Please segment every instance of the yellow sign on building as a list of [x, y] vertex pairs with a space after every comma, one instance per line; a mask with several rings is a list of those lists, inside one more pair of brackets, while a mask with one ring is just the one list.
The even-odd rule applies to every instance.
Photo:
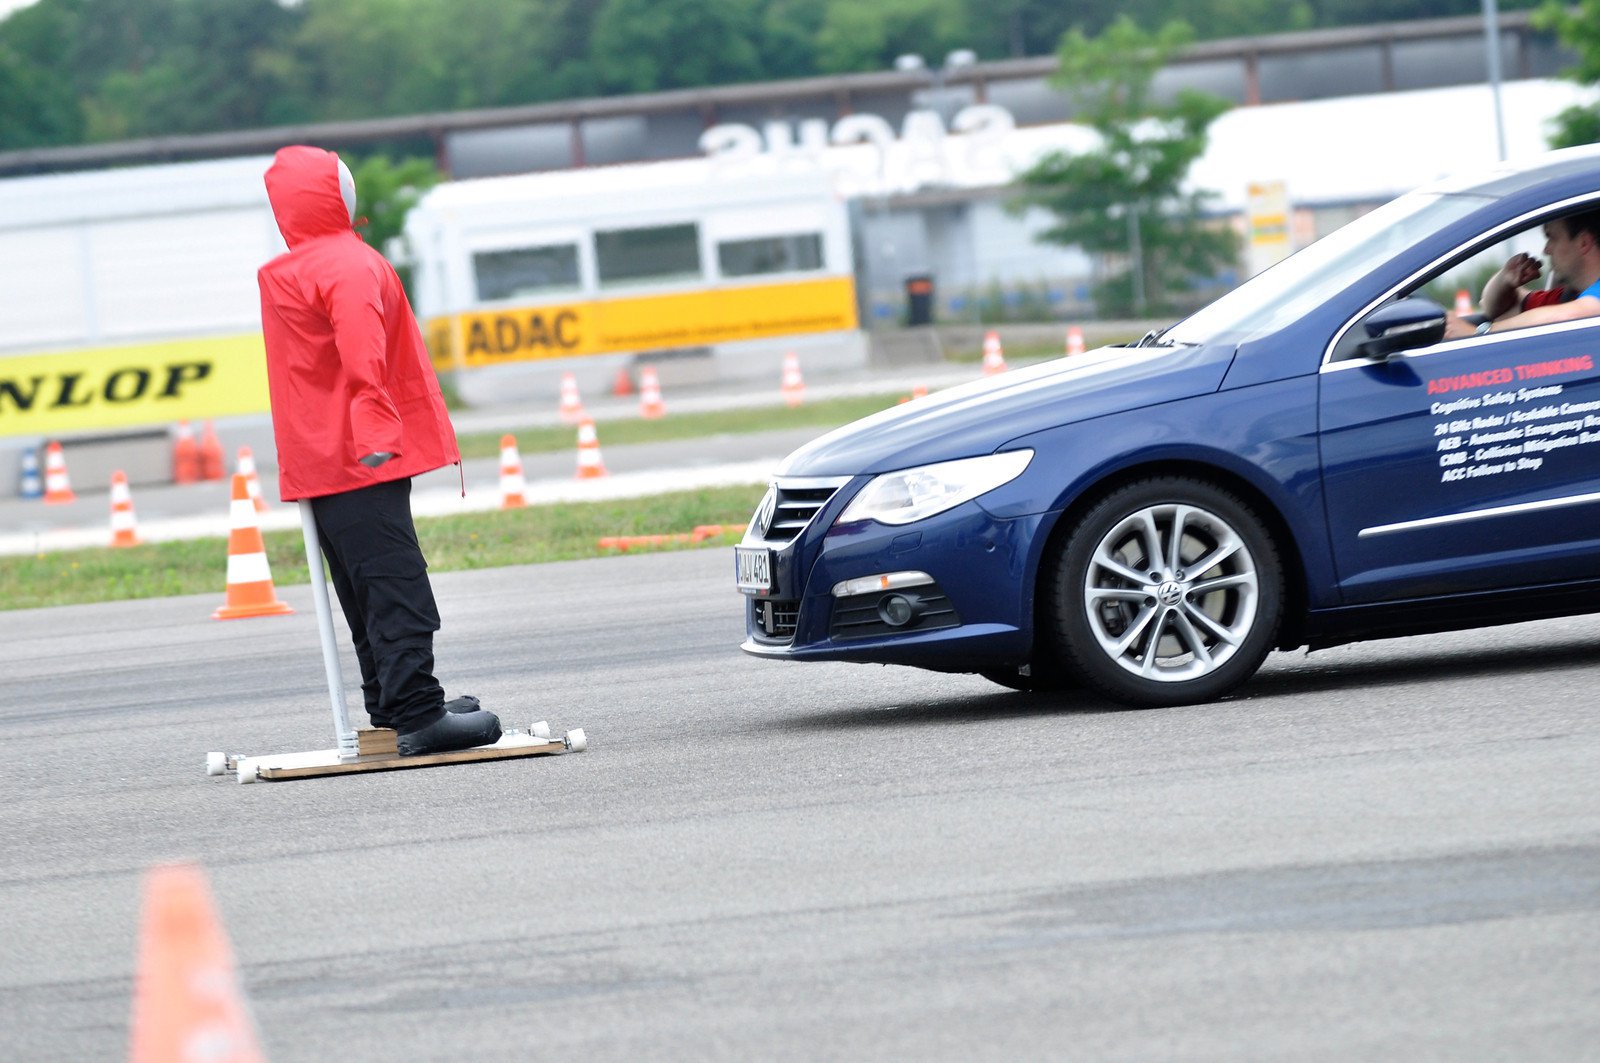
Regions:
[[857, 326], [854, 285], [849, 276], [823, 279], [526, 307], [485, 309], [431, 320], [428, 327], [429, 344], [436, 366], [443, 370], [534, 360], [609, 353], [707, 346], [734, 341], [853, 329]]
[[78, 432], [267, 412], [270, 407], [262, 337], [259, 333], [0, 358], [0, 436], [26, 435], [48, 437]]

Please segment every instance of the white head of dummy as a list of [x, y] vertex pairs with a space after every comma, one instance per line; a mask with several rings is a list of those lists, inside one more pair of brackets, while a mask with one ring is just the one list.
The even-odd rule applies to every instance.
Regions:
[[342, 159], [338, 159], [337, 162], [340, 190], [352, 224], [355, 220], [357, 206], [355, 184], [350, 170]]

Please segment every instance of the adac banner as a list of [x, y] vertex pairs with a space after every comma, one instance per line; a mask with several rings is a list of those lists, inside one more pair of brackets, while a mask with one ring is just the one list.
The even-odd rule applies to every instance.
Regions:
[[736, 341], [857, 328], [854, 283], [848, 276], [812, 280], [632, 297], [577, 301], [533, 307], [484, 309], [436, 319], [429, 322], [428, 341], [439, 369], [466, 368], [520, 361], [704, 346]]
[[216, 338], [178, 340], [37, 355], [0, 356], [0, 436], [22, 435], [52, 437], [73, 433], [267, 412], [270, 407], [262, 336], [257, 333]]

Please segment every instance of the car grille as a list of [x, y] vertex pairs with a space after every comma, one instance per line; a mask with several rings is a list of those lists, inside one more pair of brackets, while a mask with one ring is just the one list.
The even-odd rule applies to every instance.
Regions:
[[757, 526], [753, 528], [764, 541], [775, 543], [788, 543], [795, 539], [842, 486], [848, 482], [848, 478], [797, 478], [775, 482], [772, 489], [775, 499], [771, 508], [771, 517], [764, 528], [760, 526], [761, 517], [768, 511], [768, 504], [765, 498], [757, 515]]
[[796, 629], [800, 602], [766, 599], [750, 599], [747, 604], [751, 611], [751, 626], [754, 639], [759, 642], [773, 644], [785, 644], [792, 642]]

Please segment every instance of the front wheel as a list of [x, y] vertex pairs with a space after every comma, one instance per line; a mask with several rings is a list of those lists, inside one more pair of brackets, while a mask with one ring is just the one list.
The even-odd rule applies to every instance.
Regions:
[[1059, 552], [1048, 587], [1054, 642], [1064, 661], [1092, 687], [1115, 701], [1140, 708], [1213, 701], [1251, 677], [1275, 642], [1282, 611], [1282, 572], [1277, 550], [1264, 525], [1249, 504], [1217, 486], [1191, 478], [1165, 477], [1136, 482], [1117, 490], [1090, 508]]

